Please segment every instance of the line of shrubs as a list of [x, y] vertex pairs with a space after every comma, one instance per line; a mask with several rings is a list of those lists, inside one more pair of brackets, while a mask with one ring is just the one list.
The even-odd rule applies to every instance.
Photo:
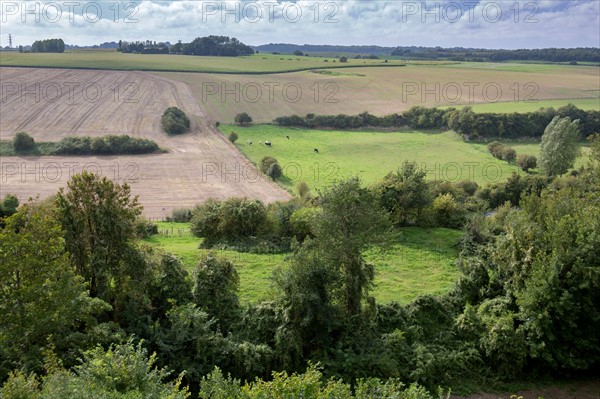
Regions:
[[[379, 182], [369, 188], [378, 204], [389, 213], [390, 219], [395, 226], [408, 226], [461, 228], [472, 215], [494, 209], [507, 201], [516, 206], [522, 195], [539, 192], [549, 184], [550, 180], [546, 176], [513, 174], [506, 182], [483, 187], [472, 181], [427, 181], [425, 171], [419, 169], [416, 163], [405, 162], [399, 170], [389, 174]], [[314, 236], [313, 227], [320, 214], [320, 197], [311, 197], [309, 188], [303, 182], [298, 184], [297, 190], [302, 195], [286, 202], [278, 202], [267, 205], [257, 200], [234, 198], [222, 201], [210, 200], [192, 209], [181, 208], [173, 210], [169, 221], [180, 222], [191, 222], [191, 230], [194, 235], [204, 238], [203, 245], [209, 248], [230, 249], [251, 252], [279, 252], [289, 250], [293, 241], [303, 242], [306, 238]]]
[[[78, 136], [66, 137], [55, 144], [48, 154], [42, 155], [132, 155], [153, 153], [159, 150], [159, 146], [156, 142], [147, 139], [131, 137], [127, 135], [109, 135], [101, 137]], [[18, 132], [13, 141], [13, 148], [16, 153], [31, 153], [36, 151], [37, 145], [32, 137], [25, 132]]]
[[370, 127], [381, 128], [450, 129], [473, 138], [506, 138], [541, 137], [546, 127], [555, 116], [569, 117], [573, 120], [579, 120], [582, 137], [585, 138], [600, 131], [600, 111], [590, 110], [582, 110], [570, 104], [557, 109], [551, 108], [541, 108], [537, 111], [526, 113], [475, 113], [470, 107], [441, 109], [415, 106], [403, 113], [396, 113], [380, 117], [365, 112], [358, 115], [321, 115], [309, 114], [305, 116], [291, 115], [276, 118], [273, 122], [281, 126], [293, 126], [309, 128], [321, 128], [354, 129]]
[[91, 138], [87, 136], [79, 137], [66, 137], [59, 141], [54, 152], [57, 155], [129, 155], [146, 154], [156, 152], [159, 148], [157, 143], [149, 139], [131, 137], [127, 135], [107, 135], [107, 136]]
[[489, 143], [487, 147], [489, 151], [495, 158], [509, 162], [512, 162], [516, 160], [518, 167], [525, 172], [529, 172], [531, 169], [535, 169], [537, 166], [537, 159], [535, 156], [527, 154], [517, 154], [516, 150], [509, 146], [501, 143], [497, 141], [494, 141]]

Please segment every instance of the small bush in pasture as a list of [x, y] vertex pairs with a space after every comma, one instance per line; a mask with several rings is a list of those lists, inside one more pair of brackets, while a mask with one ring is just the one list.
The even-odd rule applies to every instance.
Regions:
[[170, 222], [182, 223], [186, 223], [190, 221], [192, 217], [192, 210], [188, 208], [177, 208], [172, 210], [171, 215], [172, 216], [167, 217], [167, 221]]
[[519, 154], [517, 158], [517, 164], [522, 171], [527, 172], [531, 169], [533, 169], [537, 167], [537, 159], [535, 156], [527, 154]]
[[237, 133], [233, 131], [231, 131], [228, 137], [228, 138], [231, 143], [235, 143], [238, 139], [239, 137]]
[[508, 162], [511, 162], [515, 160], [517, 155], [516, 152], [512, 147], [504, 146], [502, 150], [502, 159]]
[[249, 124], [254, 120], [245, 112], [241, 112], [243, 113], [238, 113], [235, 117], [234, 121], [240, 125], [240, 126], [244, 126]]
[[30, 135], [25, 132], [18, 132], [15, 136], [13, 141], [13, 145], [15, 152], [24, 152], [29, 151], [35, 148], [35, 143], [34, 139]]

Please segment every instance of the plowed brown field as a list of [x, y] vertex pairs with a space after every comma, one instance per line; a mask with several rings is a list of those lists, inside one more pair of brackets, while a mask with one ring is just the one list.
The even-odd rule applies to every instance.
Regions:
[[[2, 89], [0, 103], [0, 140], [10, 140], [17, 131], [26, 131], [38, 141], [57, 141], [66, 136], [100, 136], [110, 134], [125, 134], [154, 140], [169, 153], [138, 156], [99, 157], [1, 157], [0, 196], [10, 193], [16, 194], [22, 201], [37, 194], [44, 197], [54, 194], [59, 188], [65, 186], [70, 176], [84, 169], [95, 171], [120, 182], [127, 181], [135, 194], [139, 195], [148, 217], [161, 218], [169, 214], [172, 208], [191, 206], [208, 198], [249, 197], [271, 202], [288, 198], [288, 193], [258, 173], [253, 165], [219, 132], [193, 96], [187, 84], [141, 72], [0, 68], [0, 84]], [[160, 121], [161, 114], [169, 106], [176, 106], [184, 110], [192, 122], [190, 133], [171, 138], [161, 131]]]

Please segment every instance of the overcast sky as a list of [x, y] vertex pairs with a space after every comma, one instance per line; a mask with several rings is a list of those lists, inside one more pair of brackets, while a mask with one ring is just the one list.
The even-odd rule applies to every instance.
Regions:
[[12, 34], [14, 46], [30, 44], [37, 39], [52, 38], [63, 38], [67, 44], [89, 45], [122, 40], [190, 41], [197, 37], [213, 34], [231, 36], [251, 45], [274, 43], [353, 45], [466, 47], [493, 48], [600, 47], [600, 0], [470, 1], [399, 1], [345, 1], [142, 1], [133, 2], [123, 1], [10, 1], [0, 0], [1, 46], [8, 46], [8, 34]]

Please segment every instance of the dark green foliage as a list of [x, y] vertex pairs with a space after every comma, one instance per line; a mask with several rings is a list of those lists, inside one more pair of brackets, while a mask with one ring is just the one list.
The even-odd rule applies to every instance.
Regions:
[[142, 208], [136, 197], [132, 199], [130, 188], [127, 184], [119, 185], [106, 178], [101, 178], [87, 172], [74, 176], [67, 184], [67, 189], [61, 188], [56, 199], [59, 217], [64, 233], [67, 249], [79, 275], [83, 276], [93, 297], [99, 297], [114, 305], [117, 297], [121, 290], [119, 283], [127, 284], [127, 275], [138, 280], [131, 265], [126, 261], [131, 254], [132, 240], [135, 235], [135, 222], [141, 213]]
[[238, 139], [239, 138], [236, 132], [232, 131], [229, 135], [228, 138], [231, 143], [235, 143]]
[[507, 161], [508, 162], [514, 161], [516, 158], [516, 151], [512, 148], [501, 143], [497, 141], [494, 141], [488, 144], [488, 150], [495, 158]]
[[261, 159], [260, 166], [261, 170], [264, 174], [268, 174], [268, 172], [272, 164], [278, 163], [277, 159], [273, 157], [269, 156], [266, 156]]
[[346, 63], [348, 62], [348, 58], [344, 56], [343, 56], [339, 58], [339, 62], [342, 63]]
[[240, 125], [240, 126], [244, 126], [249, 124], [252, 123], [253, 119], [245, 112], [241, 113], [238, 113], [235, 117], [234, 121]]
[[479, 190], [477, 194], [479, 198], [485, 200], [491, 208], [495, 208], [507, 202], [517, 207], [522, 196], [529, 194], [540, 194], [543, 189], [548, 186], [551, 180], [545, 176], [539, 176], [529, 175], [523, 176], [513, 173], [505, 183], [499, 183], [491, 185]]
[[168, 222], [186, 223], [190, 221], [192, 217], [192, 209], [186, 208], [176, 208], [172, 210], [171, 215], [166, 218]]
[[537, 166], [537, 159], [535, 156], [526, 154], [519, 154], [517, 158], [517, 164], [521, 170], [525, 172], [529, 172], [530, 169], [535, 169]]
[[213, 243], [221, 240], [230, 241], [255, 236], [259, 233], [261, 226], [267, 221], [267, 215], [266, 208], [261, 201], [236, 198], [232, 198], [221, 202], [211, 200], [197, 207], [193, 212], [193, 216], [191, 222], [191, 230], [193, 234], [199, 237], [203, 237], [209, 242]]
[[147, 238], [152, 236], [158, 234], [158, 225], [146, 219], [141, 218], [136, 221], [135, 228], [136, 236], [140, 238]]
[[80, 136], [76, 137], [72, 136], [61, 139], [52, 153], [58, 155], [131, 155], [144, 154], [156, 152], [159, 148], [156, 142], [147, 139], [131, 137], [127, 135], [110, 135], [106, 136], [93, 138], [86, 136]]
[[254, 50], [250, 47], [241, 42], [235, 38], [230, 38], [226, 36], [217, 36], [212, 35], [205, 37], [200, 37], [195, 39], [190, 43], [183, 44], [183, 53], [187, 55], [208, 56], [225, 56], [234, 57], [254, 54]]
[[295, 115], [276, 118], [273, 122], [281, 126], [296, 126], [310, 128], [356, 129], [368, 127], [385, 128], [399, 128], [408, 127], [416, 129], [450, 129], [464, 135], [465, 138], [538, 138], [542, 136], [547, 126], [555, 116], [568, 117], [580, 120], [580, 132], [583, 137], [587, 137], [597, 132], [600, 126], [600, 111], [593, 110], [583, 111], [572, 105], [568, 105], [557, 110], [553, 108], [541, 108], [537, 111], [528, 113], [507, 113], [503, 114], [489, 113], [475, 113], [469, 106], [462, 109], [450, 108], [445, 110], [415, 106], [401, 114], [394, 114], [378, 117], [365, 113], [357, 115], [319, 115], [309, 114], [305, 117]]
[[282, 177], [283, 175], [283, 171], [279, 163], [275, 162], [269, 166], [269, 168], [266, 174], [274, 181]]
[[211, 253], [201, 259], [199, 264], [195, 268], [193, 276], [193, 293], [194, 303], [211, 317], [215, 318], [218, 324], [224, 332], [230, 331], [231, 327], [239, 320], [240, 314], [240, 306], [237, 294], [239, 287], [239, 277], [233, 264], [228, 260], [224, 258], [219, 258], [215, 253]]
[[13, 140], [13, 145], [15, 152], [19, 153], [20, 152], [25, 152], [33, 150], [35, 147], [35, 142], [33, 138], [25, 132], [17, 132]]
[[[0, 203], [0, 221], [2, 218], [10, 216], [16, 213], [19, 203], [18, 199], [14, 195], [6, 194], [3, 199]], [[2, 223], [0, 222], [0, 227], [2, 227]]]
[[90, 298], [82, 278], [75, 273], [65, 249], [60, 226], [53, 217], [52, 210], [30, 202], [5, 220], [6, 225], [0, 232], [0, 327], [0, 380], [4, 380], [10, 370], [21, 369], [27, 372], [41, 371], [44, 360], [44, 352], [47, 348], [56, 347], [62, 349], [61, 358], [71, 364], [81, 347], [69, 347], [74, 343], [84, 344], [88, 333], [97, 326], [94, 316], [111, 308], [100, 300]]
[[163, 114], [161, 120], [161, 124], [164, 131], [168, 134], [180, 134], [184, 133], [188, 131], [190, 127], [190, 120], [187, 116], [183, 111], [176, 107], [169, 107]]
[[405, 161], [400, 169], [394, 173], [388, 174], [380, 183], [375, 186], [374, 190], [378, 201], [381, 205], [390, 215], [391, 219], [395, 224], [402, 225], [410, 225], [418, 222], [423, 210], [433, 201], [426, 180], [426, 172], [418, 168], [416, 162], [412, 162]]
[[65, 44], [63, 39], [48, 39], [44, 40], [38, 40], [33, 43], [31, 48], [31, 52], [38, 53], [63, 53], [65, 49]]

